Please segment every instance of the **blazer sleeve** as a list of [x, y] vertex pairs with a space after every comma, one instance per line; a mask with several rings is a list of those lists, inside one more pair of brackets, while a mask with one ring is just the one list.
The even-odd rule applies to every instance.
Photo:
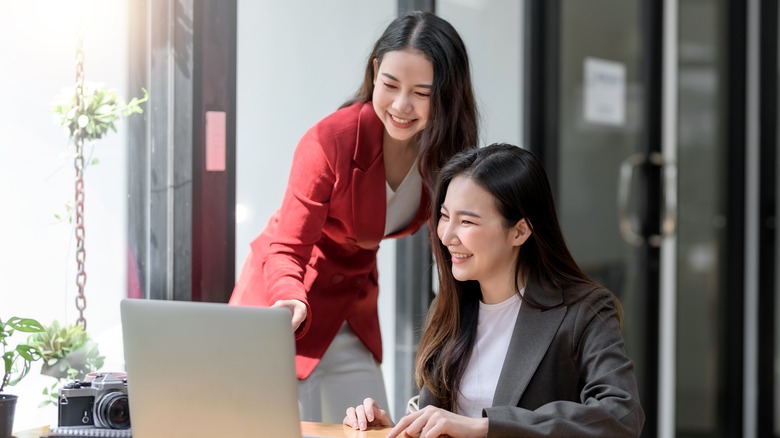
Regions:
[[[268, 252], [263, 269], [263, 276], [268, 289], [270, 303], [282, 299], [298, 299], [309, 307], [304, 280], [312, 250], [315, 244], [322, 237], [323, 229], [329, 213], [329, 205], [336, 178], [332, 163], [333, 157], [329, 157], [322, 143], [333, 142], [332, 136], [327, 136], [327, 130], [321, 126], [315, 126], [306, 133], [299, 143], [294, 154], [290, 176], [281, 207], [275, 219], [275, 230], [268, 245]], [[334, 154], [337, 148], [328, 148]]]
[[483, 410], [483, 415], [489, 418], [488, 437], [520, 436], [615, 437], [634, 437], [640, 435], [646, 417], [639, 402], [632, 362], [625, 353], [623, 340], [612, 295], [604, 289], [604, 293], [595, 293], [578, 304], [574, 323], [575, 343], [572, 350], [580, 370], [580, 402], [570, 401], [552, 401], [533, 410], [510, 406], [492, 407]]

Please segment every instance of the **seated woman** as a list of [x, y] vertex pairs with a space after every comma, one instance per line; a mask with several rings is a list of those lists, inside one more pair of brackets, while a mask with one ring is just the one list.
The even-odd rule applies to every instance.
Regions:
[[[416, 360], [416, 380], [420, 389], [419, 410], [403, 417], [388, 436], [469, 437], [518, 436], [639, 436], [645, 419], [638, 397], [633, 365], [624, 350], [621, 305], [613, 294], [587, 277], [572, 258], [560, 229], [549, 183], [541, 163], [529, 151], [507, 144], [496, 144], [455, 155], [440, 172], [434, 196], [432, 216], [440, 243], [433, 248], [439, 275], [439, 292], [430, 309]], [[348, 410], [343, 423], [357, 429], [394, 426], [389, 414], [371, 398]]]

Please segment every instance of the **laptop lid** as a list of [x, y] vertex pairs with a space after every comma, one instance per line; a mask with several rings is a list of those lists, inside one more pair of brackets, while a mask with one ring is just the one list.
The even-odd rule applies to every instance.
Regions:
[[165, 437], [255, 437], [259, 436], [301, 437], [294, 357], [295, 348], [289, 312], [285, 309], [229, 306], [225, 304], [155, 300], [125, 299], [120, 303], [129, 398], [131, 427], [134, 438]]

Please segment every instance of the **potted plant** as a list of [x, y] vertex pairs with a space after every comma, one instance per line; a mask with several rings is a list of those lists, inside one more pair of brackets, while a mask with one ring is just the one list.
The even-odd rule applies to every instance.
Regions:
[[20, 343], [14, 346], [10, 339], [15, 332], [36, 333], [44, 330], [43, 326], [34, 319], [16, 317], [12, 317], [6, 321], [0, 320], [0, 343], [2, 350], [3, 372], [0, 384], [0, 437], [10, 437], [13, 429], [13, 423], [17, 396], [4, 393], [5, 386], [12, 386], [18, 383], [29, 373], [32, 363], [42, 358], [37, 348], [27, 344]]
[[53, 321], [51, 325], [47, 326], [44, 330], [30, 335], [27, 343], [38, 350], [43, 360], [41, 374], [51, 376], [57, 380], [48, 387], [43, 389], [43, 393], [46, 398], [39, 406], [56, 405], [59, 397], [58, 388], [71, 381], [76, 380], [84, 381], [89, 373], [96, 372], [103, 366], [105, 357], [100, 354], [97, 343], [93, 341], [81, 325], [75, 324], [61, 326], [58, 321]]

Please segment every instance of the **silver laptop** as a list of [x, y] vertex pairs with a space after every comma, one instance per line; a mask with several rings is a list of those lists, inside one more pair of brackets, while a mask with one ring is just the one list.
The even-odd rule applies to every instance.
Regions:
[[171, 437], [301, 437], [294, 357], [295, 349], [289, 311], [282, 309], [239, 307], [213, 303], [126, 299], [120, 303], [132, 434], [134, 438]]

